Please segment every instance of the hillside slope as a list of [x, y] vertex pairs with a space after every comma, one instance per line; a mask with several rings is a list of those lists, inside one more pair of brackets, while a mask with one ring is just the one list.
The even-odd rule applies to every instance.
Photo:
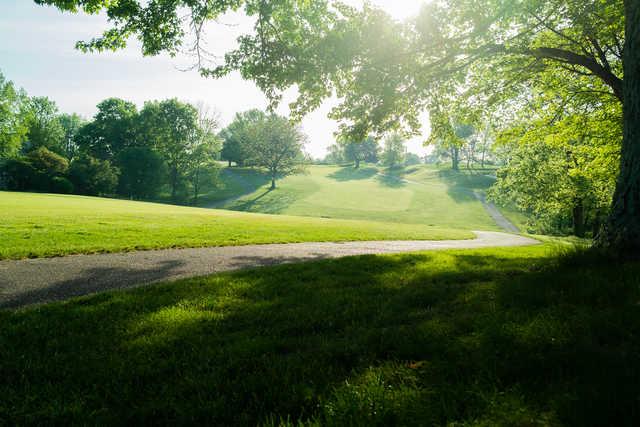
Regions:
[[0, 258], [14, 258], [54, 256], [76, 253], [117, 252], [130, 250], [181, 247], [228, 246], [233, 245], [319, 241], [407, 240], [435, 240], [472, 238], [474, 234], [465, 231], [370, 221], [356, 221], [269, 215], [183, 207], [160, 204], [77, 196], [25, 193], [0, 192]]
[[[293, 176], [281, 180], [277, 189], [272, 191], [265, 185], [259, 186], [255, 191], [240, 197], [232, 197], [225, 203], [217, 202], [216, 207], [239, 211], [331, 218], [366, 220], [425, 225], [468, 230], [500, 230], [473, 194], [473, 190], [487, 188], [491, 183], [491, 179], [482, 175], [472, 176], [421, 165], [408, 168], [402, 171], [389, 172], [381, 168], [370, 166], [360, 168], [331, 166], [310, 166], [306, 174]], [[233, 171], [226, 172], [232, 175]]]

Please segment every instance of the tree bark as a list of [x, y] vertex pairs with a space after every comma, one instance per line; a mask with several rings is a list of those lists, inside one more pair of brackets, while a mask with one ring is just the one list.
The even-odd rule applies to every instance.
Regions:
[[270, 189], [272, 190], [276, 189], [276, 182], [275, 178], [272, 177], [271, 181], [271, 185]]
[[624, 64], [623, 94], [623, 113], [624, 120], [620, 170], [610, 215], [604, 228], [596, 242], [601, 247], [616, 250], [640, 250], [640, 2], [636, 0], [625, 0], [626, 31], [623, 64]]
[[573, 209], [573, 223], [574, 235], [578, 237], [584, 237], [585, 233], [585, 217], [584, 213], [585, 213], [583, 201], [582, 199], [576, 199]]
[[455, 172], [459, 170], [459, 148], [455, 146], [453, 147], [452, 148], [452, 168]]
[[357, 159], [356, 157], [355, 162], [355, 169], [359, 169], [360, 165], [360, 159]]

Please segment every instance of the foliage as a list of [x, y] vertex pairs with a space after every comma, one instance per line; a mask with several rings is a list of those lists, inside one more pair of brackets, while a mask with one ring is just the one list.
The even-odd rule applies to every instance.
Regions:
[[420, 156], [414, 153], [408, 152], [406, 154], [405, 165], [408, 166], [418, 165], [422, 163], [424, 163], [423, 162]]
[[251, 147], [251, 163], [266, 169], [271, 179], [271, 190], [276, 188], [276, 180], [300, 171], [304, 160], [303, 148], [308, 138], [302, 132], [300, 128], [291, 124], [287, 118], [274, 115], [269, 115], [259, 122], [255, 123], [250, 130], [252, 142]]
[[69, 178], [73, 183], [78, 194], [89, 195], [107, 195], [114, 194], [118, 181], [119, 170], [115, 167], [107, 160], [103, 160], [97, 159], [85, 154], [73, 160], [69, 169]]
[[223, 141], [223, 145], [221, 153], [221, 158], [229, 163], [234, 162], [239, 166], [244, 166], [252, 154], [253, 132], [252, 128], [258, 123], [266, 120], [266, 113], [255, 109], [240, 113], [237, 113], [232, 123], [226, 128], [222, 130], [220, 136]]
[[219, 151], [220, 143], [217, 138], [213, 137], [211, 139], [205, 140], [194, 149], [189, 164], [189, 168], [187, 173], [189, 181], [191, 185], [193, 197], [193, 204], [197, 205], [199, 196], [203, 191], [207, 191], [216, 186], [219, 173], [219, 167], [215, 160]]
[[404, 165], [406, 157], [406, 147], [405, 142], [401, 134], [395, 133], [387, 137], [384, 142], [384, 147], [382, 155], [382, 163], [389, 168], [399, 167]]
[[76, 155], [78, 148], [76, 142], [77, 136], [80, 130], [86, 123], [85, 119], [74, 113], [72, 114], [62, 114], [58, 116], [58, 120], [64, 132], [63, 144], [62, 145], [64, 156], [71, 161]]
[[26, 158], [10, 158], [1, 165], [0, 173], [2, 188], [13, 191], [32, 191], [38, 189], [38, 173], [31, 163]]
[[138, 118], [137, 108], [134, 104], [118, 98], [110, 98], [100, 102], [97, 106], [98, 111], [92, 120], [81, 128], [77, 134], [76, 141], [80, 151], [98, 159], [114, 161], [120, 152], [129, 146], [135, 145], [136, 137], [136, 122]]
[[121, 151], [118, 157], [118, 162], [120, 173], [118, 184], [118, 193], [133, 198], [143, 199], [155, 197], [159, 192], [166, 179], [166, 165], [162, 157], [157, 152], [150, 148], [146, 147], [128, 147]]
[[27, 134], [26, 151], [33, 150], [42, 147], [61, 155], [65, 155], [65, 131], [58, 118], [58, 108], [54, 102], [45, 97], [33, 97], [29, 103], [29, 114], [27, 123], [28, 129]]
[[185, 194], [179, 194], [184, 187], [185, 178], [193, 152], [201, 141], [198, 126], [198, 112], [192, 105], [180, 102], [176, 99], [167, 99], [169, 100], [146, 102], [140, 113], [141, 130], [144, 140], [161, 154], [169, 170], [169, 182], [172, 200], [176, 201]]
[[27, 122], [27, 97], [24, 91], [16, 89], [11, 81], [7, 81], [0, 72], [0, 159], [16, 157], [19, 153], [23, 142], [26, 137], [28, 131]]
[[[595, 108], [584, 109], [580, 107], [588, 101], [586, 93], [579, 103], [574, 102], [572, 91], [556, 91], [551, 95], [541, 90], [536, 94], [534, 107], [514, 120], [498, 136], [498, 146], [506, 146], [503, 156], [506, 165], [499, 171], [497, 184], [491, 193], [494, 199], [505, 204], [512, 204], [531, 215], [538, 230], [549, 232], [566, 232], [568, 227], [573, 226], [573, 233], [579, 236], [585, 235], [586, 229], [592, 230], [592, 236], [596, 236], [608, 213], [618, 174], [618, 169], [622, 136], [620, 105], [615, 101], [604, 102], [592, 94], [591, 102]], [[560, 107], [556, 109], [543, 108], [549, 96], [564, 97]], [[534, 87], [539, 87], [545, 84], [544, 80]]]
[[28, 154], [27, 156], [10, 159], [4, 162], [1, 175], [3, 176], [4, 187], [10, 190], [25, 191], [32, 191], [55, 192], [59, 187], [66, 192], [69, 188], [65, 183], [61, 183], [61, 179], [66, 175], [69, 165], [67, 160], [44, 147], [39, 147]]
[[377, 163], [379, 159], [379, 152], [380, 148], [378, 142], [372, 137], [370, 136], [361, 141], [356, 141], [343, 138], [338, 141], [339, 146], [342, 148], [342, 159], [349, 161], [354, 162], [355, 168], [358, 169], [361, 162], [373, 163]]
[[41, 146], [28, 153], [27, 158], [37, 171], [38, 171], [51, 176], [59, 175], [63, 175], [67, 172], [69, 165], [68, 161], [63, 157], [51, 151], [43, 146]]

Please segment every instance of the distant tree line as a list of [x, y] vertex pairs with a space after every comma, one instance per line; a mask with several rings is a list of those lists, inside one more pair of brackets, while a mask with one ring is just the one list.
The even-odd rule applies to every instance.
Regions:
[[379, 164], [391, 168], [395, 168], [414, 164], [418, 164], [422, 162], [419, 156], [413, 153], [407, 152], [406, 143], [401, 134], [391, 133], [383, 142], [382, 147], [374, 137], [370, 136], [361, 141], [356, 141], [344, 138], [340, 138], [336, 144], [331, 145], [328, 149], [328, 153], [324, 160], [325, 163], [332, 164], [337, 164], [352, 163], [356, 169], [360, 167], [361, 163], [366, 163]]
[[196, 202], [203, 192], [215, 188], [221, 158], [241, 164], [264, 168], [272, 179], [273, 189], [277, 178], [295, 172], [304, 159], [302, 148], [306, 140], [303, 133], [285, 118], [255, 110], [239, 114], [231, 125], [218, 134], [218, 118], [202, 105], [196, 106], [173, 99], [146, 102], [140, 110], [133, 103], [117, 98], [109, 98], [99, 103], [94, 118], [88, 121], [75, 114], [61, 114], [54, 102], [45, 97], [29, 97], [0, 74], [0, 188], [16, 191], [37, 191], [101, 196], [112, 195], [136, 199], [154, 199], [165, 195], [175, 202]]

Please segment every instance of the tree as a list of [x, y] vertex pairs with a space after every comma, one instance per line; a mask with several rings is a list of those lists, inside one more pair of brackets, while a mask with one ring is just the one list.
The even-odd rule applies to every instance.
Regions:
[[97, 106], [98, 111], [92, 121], [81, 127], [76, 136], [76, 143], [82, 152], [98, 159], [114, 162], [121, 151], [130, 146], [136, 146], [138, 114], [135, 104], [116, 98], [110, 98], [100, 102]]
[[[245, 12], [257, 17], [255, 33], [240, 38], [238, 48], [225, 56], [225, 64], [213, 69], [202, 68], [203, 75], [221, 76], [236, 71], [255, 81], [274, 103], [279, 102], [284, 91], [295, 85], [300, 93], [292, 111], [298, 116], [317, 107], [322, 100], [336, 93], [342, 102], [331, 115], [342, 120], [342, 132], [355, 138], [405, 127], [416, 132], [419, 122], [416, 117], [433, 101], [433, 91], [459, 96], [454, 86], [464, 84], [491, 96], [494, 102], [505, 102], [518, 96], [519, 89], [536, 80], [542, 71], [550, 71], [587, 84], [581, 90], [599, 92], [604, 97], [615, 97], [623, 106], [624, 115], [620, 173], [607, 226], [599, 241], [602, 246], [640, 248], [640, 3], [635, 0], [444, 0], [427, 4], [418, 19], [408, 24], [396, 23], [379, 10], [367, 5], [361, 11], [329, 1], [275, 1], [245, 0]], [[175, 1], [159, 9], [155, 3], [131, 2], [133, 7], [124, 8], [117, 2], [85, 2], [81, 0], [36, 0], [44, 4], [54, 4], [64, 10], [76, 11], [80, 6], [89, 13], [107, 9], [114, 25], [100, 37], [78, 45], [83, 50], [121, 49], [131, 35], [139, 36], [144, 54], [176, 53], [185, 38], [181, 18], [186, 7], [190, 12], [192, 28], [201, 29], [204, 22], [240, 6], [241, 2], [213, 1]], [[203, 53], [196, 42], [196, 53]]]
[[271, 182], [271, 189], [276, 189], [276, 179], [284, 177], [299, 171], [304, 159], [303, 148], [306, 141], [306, 137], [299, 128], [291, 124], [288, 119], [275, 115], [270, 115], [263, 120], [254, 124], [251, 130], [253, 145], [251, 161], [257, 166], [267, 169]]
[[343, 147], [339, 144], [336, 143], [329, 146], [327, 155], [325, 157], [324, 162], [328, 164], [339, 164], [345, 161]]
[[29, 103], [29, 117], [27, 123], [28, 128], [27, 135], [28, 144], [26, 150], [32, 150], [43, 147], [58, 154], [65, 154], [64, 145], [64, 140], [65, 132], [58, 118], [58, 109], [55, 103], [46, 97], [33, 97]]
[[169, 183], [171, 190], [171, 197], [174, 201], [178, 199], [179, 188], [184, 179], [190, 163], [192, 154], [200, 141], [197, 110], [193, 106], [180, 102], [176, 98], [163, 101], [146, 102], [140, 114], [142, 130], [145, 140], [161, 154], [169, 169]]
[[203, 188], [214, 185], [219, 175], [219, 168], [215, 160], [216, 155], [219, 151], [219, 141], [215, 139], [204, 142], [197, 146], [192, 153], [189, 165], [188, 177], [191, 184], [193, 199], [193, 204], [197, 205], [199, 196]]
[[67, 159], [72, 160], [76, 154], [77, 150], [76, 138], [80, 130], [86, 123], [83, 118], [74, 113], [72, 114], [62, 114], [58, 116], [58, 120], [64, 132], [63, 144], [62, 145], [63, 153]]
[[4, 164], [2, 172], [4, 185], [7, 189], [20, 191], [71, 192], [72, 188], [70, 189], [65, 177], [68, 169], [68, 161], [64, 158], [44, 147], [40, 147], [29, 152], [27, 156], [10, 159]]
[[82, 156], [73, 160], [69, 168], [69, 176], [79, 194], [96, 196], [114, 194], [118, 180], [119, 171], [108, 161], [94, 158], [87, 155]]
[[27, 122], [27, 97], [24, 91], [16, 89], [11, 81], [5, 80], [4, 76], [0, 72], [0, 159], [7, 158], [16, 157], [20, 150], [22, 144], [26, 137], [28, 131]]
[[415, 154], [416, 153], [407, 152], [406, 154], [405, 165], [408, 166], [418, 165], [422, 163], [422, 160], [419, 155]]
[[120, 152], [117, 163], [120, 170], [118, 185], [118, 193], [133, 198], [146, 199], [155, 197], [159, 192], [166, 179], [166, 165], [161, 155], [149, 147], [129, 147]]
[[401, 134], [393, 133], [385, 139], [384, 148], [382, 155], [382, 161], [385, 166], [392, 168], [400, 166], [404, 164], [406, 157], [406, 144]]
[[360, 162], [376, 163], [378, 162], [379, 148], [378, 142], [372, 137], [368, 137], [361, 141], [355, 141], [344, 138], [339, 140], [339, 144], [343, 147], [343, 159], [353, 162], [356, 169], [360, 167]]
[[241, 113], [237, 113], [232, 123], [220, 133], [220, 137], [223, 141], [223, 146], [221, 154], [221, 158], [229, 162], [229, 167], [233, 161], [239, 166], [243, 166], [251, 156], [253, 137], [251, 133], [254, 125], [259, 122], [266, 120], [266, 114], [259, 110], [255, 109]]

